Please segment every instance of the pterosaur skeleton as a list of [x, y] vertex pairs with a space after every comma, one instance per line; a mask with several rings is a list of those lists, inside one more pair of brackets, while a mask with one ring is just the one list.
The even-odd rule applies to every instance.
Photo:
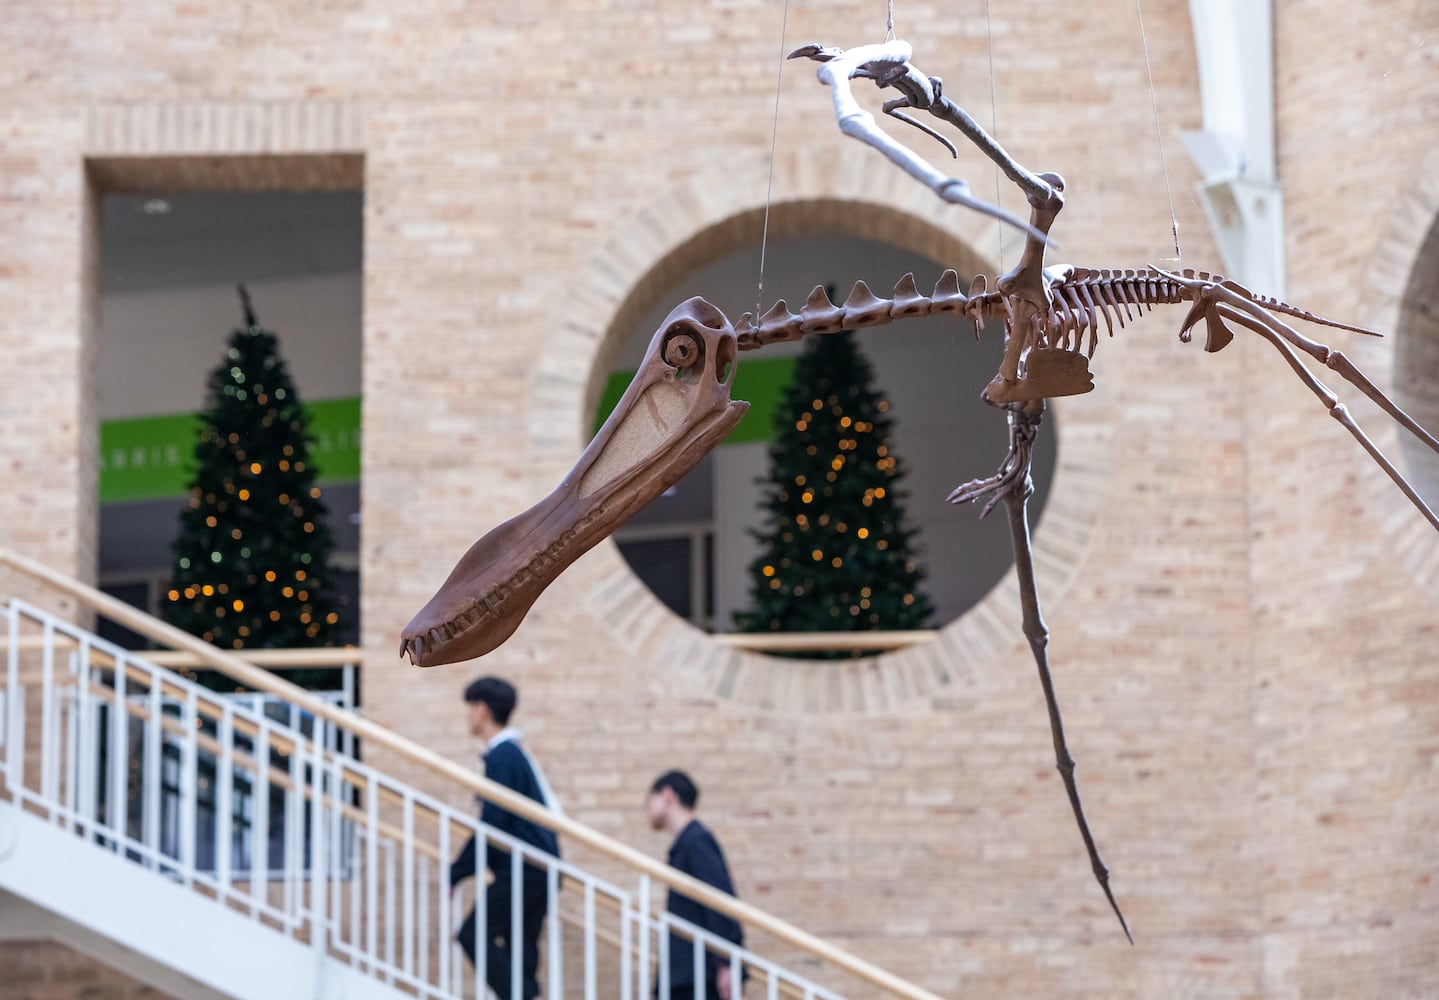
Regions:
[[[963, 291], [956, 271], [945, 271], [928, 295], [906, 274], [886, 300], [859, 281], [841, 305], [817, 287], [796, 314], [782, 300], [757, 318], [746, 313], [735, 326], [716, 308], [697, 296], [676, 307], [656, 331], [641, 367], [617, 407], [564, 480], [543, 502], [487, 533], [464, 555], [445, 583], [402, 632], [400, 652], [422, 667], [468, 659], [492, 651], [513, 633], [536, 598], [562, 570], [683, 475], [728, 434], [749, 404], [728, 398], [738, 353], [776, 343], [939, 313], [1002, 325], [1005, 349], [999, 369], [982, 392], [983, 400], [1007, 413], [1010, 446], [996, 474], [957, 487], [950, 502], [984, 501], [984, 515], [1002, 501], [1007, 507], [1023, 613], [1022, 621], [1046, 698], [1057, 764], [1095, 875], [1125, 932], [1129, 934], [1083, 812], [1047, 660], [1047, 633], [1035, 584], [1027, 508], [1032, 448], [1048, 398], [1087, 393], [1095, 387], [1089, 367], [1103, 326], [1108, 334], [1157, 304], [1188, 304], [1179, 335], [1185, 343], [1202, 322], [1208, 353], [1230, 344], [1238, 326], [1268, 341], [1437, 531], [1439, 518], [1352, 418], [1343, 403], [1304, 363], [1304, 356], [1333, 371], [1438, 454], [1439, 442], [1363, 375], [1343, 353], [1301, 335], [1286, 318], [1377, 337], [1372, 331], [1328, 320], [1203, 271], [1144, 268], [1116, 270], [1044, 265], [1048, 234], [1064, 204], [1064, 182], [1056, 173], [1032, 173], [1013, 160], [967, 113], [943, 95], [941, 80], [923, 75], [910, 63], [911, 46], [898, 40], [847, 51], [807, 44], [789, 55], [821, 62], [817, 76], [830, 88], [841, 131], [873, 147], [944, 200], [1002, 219], [1027, 233], [1018, 265], [992, 282], [981, 274]], [[1023, 191], [1031, 210], [1028, 223], [974, 197], [965, 181], [945, 175], [881, 130], [850, 92], [852, 79], [867, 79], [900, 95], [884, 103], [883, 112], [950, 144], [910, 112], [924, 112], [953, 127], [986, 154]]]

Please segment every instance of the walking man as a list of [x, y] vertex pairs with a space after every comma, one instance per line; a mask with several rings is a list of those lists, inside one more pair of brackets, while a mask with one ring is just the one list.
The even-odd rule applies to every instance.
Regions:
[[[530, 863], [524, 864], [519, 886], [514, 884], [511, 851], [506, 846], [489, 839], [484, 863], [493, 878], [484, 895], [485, 919], [482, 936], [486, 951], [486, 980], [500, 1000], [533, 1000], [540, 992], [537, 976], [539, 939], [549, 904], [545, 869]], [[517, 692], [511, 684], [497, 677], [482, 677], [468, 686], [464, 692], [471, 734], [487, 742], [482, 758], [486, 777], [555, 811], [561, 811], [541, 769], [519, 741], [520, 733], [507, 725], [517, 703]], [[480, 823], [550, 855], [559, 856], [558, 840], [554, 832], [488, 801], [481, 800]], [[450, 866], [450, 888], [477, 873], [477, 841], [473, 836]], [[477, 904], [464, 921], [456, 938], [473, 965], [477, 958]], [[511, 927], [512, 897], [517, 892], [522, 900], [521, 928]], [[512, 958], [515, 947], [520, 947], [521, 983], [517, 992], [512, 979]]]
[[[734, 896], [732, 880], [722, 851], [713, 834], [694, 816], [700, 791], [688, 775], [675, 769], [660, 776], [652, 785], [645, 807], [653, 830], [670, 832], [675, 838], [668, 854], [668, 863], [680, 871]], [[667, 912], [737, 945], [743, 946], [743, 930], [737, 920], [670, 890], [667, 901]], [[669, 1000], [688, 1000], [698, 995], [693, 941], [672, 932], [669, 941]], [[732, 983], [729, 959], [706, 949], [703, 974], [704, 996], [709, 1000], [738, 1000], [738, 984]]]

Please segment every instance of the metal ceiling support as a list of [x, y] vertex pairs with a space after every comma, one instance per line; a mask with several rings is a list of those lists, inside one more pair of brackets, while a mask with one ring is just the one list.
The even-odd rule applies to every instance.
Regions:
[[1196, 189], [1224, 261], [1226, 273], [1247, 286], [1283, 298], [1285, 276], [1282, 190], [1275, 174], [1273, 11], [1271, 0], [1190, 0], [1200, 85], [1204, 128], [1182, 135], [1188, 153], [1205, 174]]

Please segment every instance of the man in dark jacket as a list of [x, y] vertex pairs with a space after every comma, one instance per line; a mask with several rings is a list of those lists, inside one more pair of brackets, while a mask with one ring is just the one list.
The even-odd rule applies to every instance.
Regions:
[[[654, 830], [664, 830], [676, 836], [668, 854], [669, 865], [728, 894], [735, 895], [732, 880], [722, 851], [713, 834], [694, 816], [700, 790], [683, 771], [669, 771], [654, 781], [645, 807]], [[743, 927], [734, 919], [671, 890], [668, 894], [667, 912], [734, 944], [743, 946]], [[689, 938], [671, 932], [669, 943], [669, 1000], [687, 1000], [697, 995], [693, 942]], [[739, 993], [732, 981], [728, 957], [705, 950], [704, 988], [706, 1000], [730, 1000]]]
[[[486, 981], [501, 1000], [531, 1000], [541, 992], [537, 981], [538, 943], [549, 904], [545, 868], [525, 862], [519, 886], [514, 885], [512, 854], [506, 845], [488, 839], [484, 864], [493, 878], [485, 894]], [[520, 743], [518, 731], [507, 726], [518, 699], [514, 686], [498, 677], [482, 677], [465, 689], [471, 734], [486, 740], [487, 747], [482, 757], [486, 777], [553, 810], [561, 811], [541, 769]], [[550, 855], [560, 856], [555, 832], [480, 798], [480, 823]], [[522, 982], [519, 992], [512, 992], [512, 955], [516, 943], [511, 925], [512, 893], [522, 896], [522, 920], [519, 936]], [[451, 887], [476, 874], [477, 842], [472, 836], [450, 868]], [[472, 908], [456, 937], [472, 964], [476, 961], [477, 912]]]

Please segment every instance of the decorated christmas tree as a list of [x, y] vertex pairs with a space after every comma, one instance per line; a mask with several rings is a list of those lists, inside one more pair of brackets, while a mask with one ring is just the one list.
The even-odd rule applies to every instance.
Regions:
[[776, 414], [776, 437], [769, 449], [771, 475], [765, 490], [766, 516], [763, 529], [753, 534], [763, 544], [760, 556], [751, 564], [753, 610], [735, 615], [740, 630], [787, 632], [921, 628], [933, 609], [919, 587], [924, 574], [914, 551], [914, 531], [905, 525], [902, 492], [896, 487], [905, 473], [892, 449], [889, 404], [873, 387], [873, 370], [849, 332], [811, 338]]
[[209, 376], [206, 409], [198, 415], [200, 422], [188, 503], [182, 510], [165, 616], [171, 623], [220, 646], [234, 649], [319, 646], [331, 642], [338, 622], [328, 561], [333, 546], [309, 454], [309, 420], [278, 350], [276, 335], [259, 327], [244, 286], [240, 287], [245, 326], [231, 333], [225, 357]]

